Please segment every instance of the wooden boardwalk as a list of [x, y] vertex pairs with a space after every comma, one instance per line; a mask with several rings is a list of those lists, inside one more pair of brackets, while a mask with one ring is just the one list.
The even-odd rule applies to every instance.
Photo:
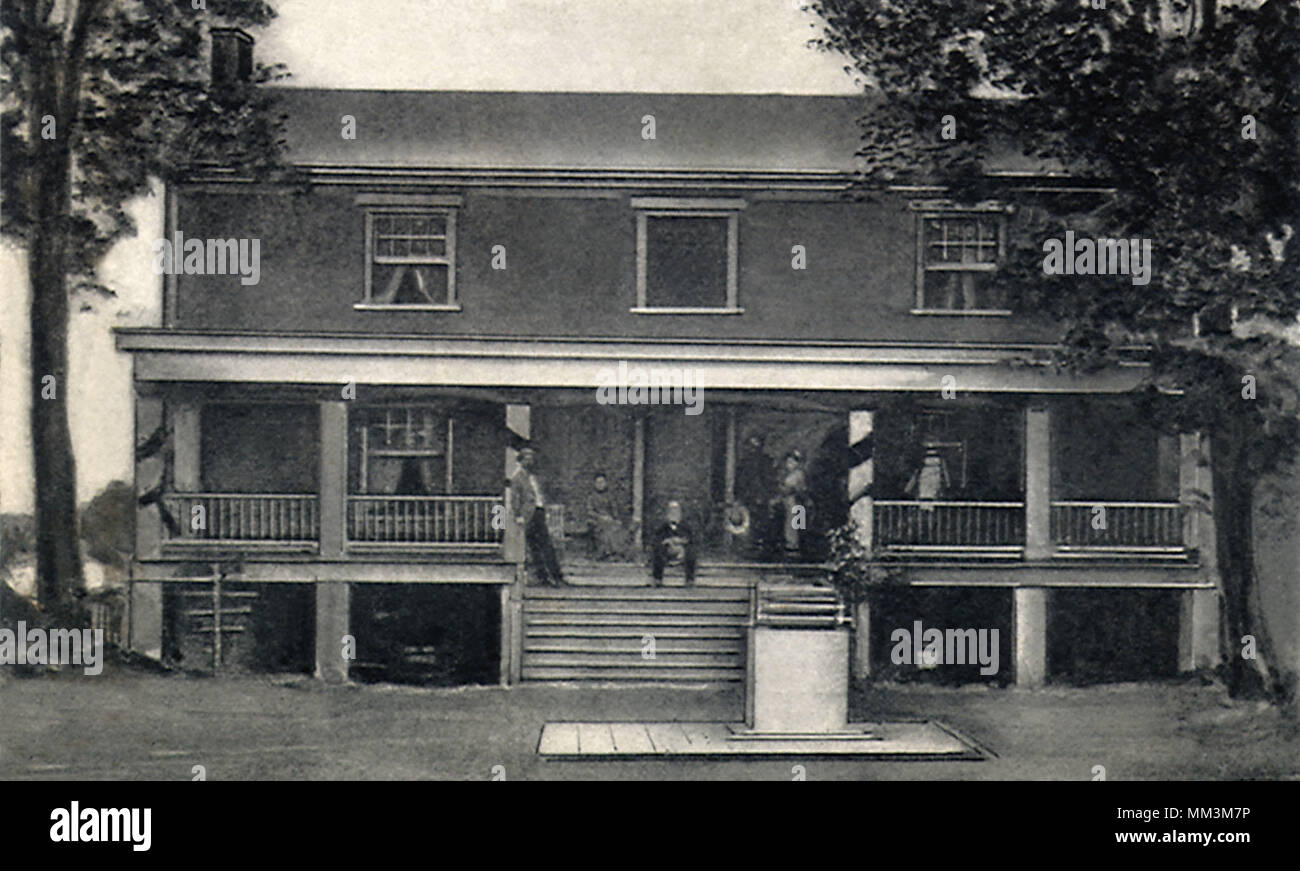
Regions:
[[786, 736], [754, 735], [737, 724], [700, 722], [548, 722], [541, 731], [538, 754], [549, 759], [709, 757], [821, 756], [930, 760], [982, 760], [988, 755], [976, 745], [937, 721], [852, 724], [854, 732], [831, 736]]

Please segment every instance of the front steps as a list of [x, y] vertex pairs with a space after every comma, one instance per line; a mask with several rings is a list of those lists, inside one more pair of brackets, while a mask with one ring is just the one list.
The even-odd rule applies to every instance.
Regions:
[[560, 588], [527, 587], [523, 604], [522, 679], [526, 681], [564, 681], [702, 683], [741, 681], [744, 677], [746, 634], [750, 613], [750, 585], [742, 582], [719, 584], [716, 579], [700, 577], [698, 586], [684, 588], [680, 577], [667, 579], [674, 586], [650, 587], [643, 578], [636, 587], [629, 583], [596, 584], [571, 572], [570, 579], [576, 586]]

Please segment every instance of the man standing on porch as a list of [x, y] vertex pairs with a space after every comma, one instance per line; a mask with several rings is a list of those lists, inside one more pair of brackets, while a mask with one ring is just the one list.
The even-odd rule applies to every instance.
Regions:
[[565, 583], [546, 524], [544, 496], [538, 480], [533, 470], [536, 452], [532, 447], [522, 447], [518, 453], [518, 471], [511, 480], [511, 500], [513, 504], [517, 523], [524, 525], [526, 541], [530, 557], [541, 584], [560, 586]]

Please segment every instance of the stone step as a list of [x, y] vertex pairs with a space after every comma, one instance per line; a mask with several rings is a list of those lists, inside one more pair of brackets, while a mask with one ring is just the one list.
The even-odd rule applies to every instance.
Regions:
[[750, 598], [748, 588], [730, 587], [615, 587], [594, 585], [585, 587], [551, 587], [531, 586], [525, 588], [524, 597], [526, 601], [569, 600], [596, 600], [605, 601], [624, 600], [711, 601], [748, 602]]
[[603, 601], [581, 600], [529, 600], [524, 603], [525, 616], [560, 613], [565, 614], [588, 614], [593, 613], [614, 614], [683, 615], [707, 615], [730, 616], [743, 619], [748, 617], [750, 611], [748, 602], [671, 600], [611, 600]]
[[631, 638], [640, 639], [646, 634], [652, 634], [658, 639], [669, 638], [688, 639], [744, 639], [746, 635], [746, 626], [727, 624], [695, 626], [669, 625], [654, 626], [618, 625], [547, 625], [529, 624], [525, 626], [525, 637], [530, 638]]
[[639, 653], [588, 651], [573, 652], [538, 652], [533, 654], [527, 664], [529, 668], [555, 667], [652, 669], [657, 668], [690, 668], [705, 667], [726, 668], [730, 667], [739, 669], [742, 665], [736, 653], [675, 653], [659, 651], [654, 659], [642, 658]]
[[729, 614], [688, 613], [614, 613], [599, 610], [579, 613], [568, 612], [525, 613], [525, 626], [674, 626], [743, 627], [747, 618]]
[[[684, 654], [719, 654], [733, 657], [743, 654], [745, 643], [742, 639], [676, 638], [648, 632], [635, 637], [625, 638], [606, 637], [526, 638], [524, 645], [525, 654], [538, 653], [591, 653], [640, 657], [648, 647], [644, 639], [648, 636], [653, 638], [655, 657], [667, 655], [678, 656]], [[539, 664], [535, 658], [531, 658], [532, 663]]]
[[620, 666], [598, 667], [566, 666], [556, 667], [551, 666], [531, 667], [525, 664], [521, 676], [526, 681], [553, 681], [640, 682], [689, 683], [740, 682], [744, 676], [743, 668], [703, 667], [699, 668], [677, 667], [656, 667], [640, 668]]

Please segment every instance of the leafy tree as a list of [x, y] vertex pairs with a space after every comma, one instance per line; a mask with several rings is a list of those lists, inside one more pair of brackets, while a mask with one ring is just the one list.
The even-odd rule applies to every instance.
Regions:
[[273, 169], [282, 150], [281, 124], [266, 92], [251, 85], [283, 75], [279, 67], [258, 66], [248, 83], [233, 82], [210, 88], [206, 46], [211, 26], [251, 27], [267, 24], [275, 12], [260, 0], [10, 0], [0, 7], [0, 80], [5, 96], [0, 117], [0, 158], [4, 165], [0, 231], [26, 248], [29, 262], [30, 352], [38, 598], [45, 608], [62, 608], [83, 585], [77, 531], [75, 465], [67, 417], [67, 336], [70, 306], [75, 294], [113, 294], [96, 280], [96, 265], [115, 240], [136, 232], [124, 204], [149, 191], [153, 180], [172, 181], [194, 164], [209, 163], [261, 173]]
[[[1137, 397], [1171, 431], [1207, 433], [1211, 449], [1218, 566], [1223, 586], [1228, 685], [1235, 695], [1284, 690], [1260, 608], [1253, 562], [1251, 511], [1262, 479], [1295, 456], [1300, 388], [1296, 319], [1300, 308], [1299, 243], [1300, 222], [1300, 0], [872, 0], [821, 0], [808, 4], [825, 22], [819, 48], [844, 54], [876, 106], [864, 121], [862, 190], [866, 196], [888, 183], [942, 183], [963, 201], [1006, 195], [1006, 181], [989, 172], [1012, 156], [1041, 170], [1068, 173], [1068, 184], [1092, 190], [1045, 201], [1023, 196], [1002, 279], [1018, 308], [1061, 326], [1060, 366], [1094, 372], [1144, 346], [1152, 367]], [[1112, 276], [1045, 276], [1043, 240], [1063, 238], [1066, 228], [1081, 236], [1153, 240], [1154, 269], [1148, 286]], [[1255, 661], [1239, 656], [1243, 635], [1255, 635], [1262, 655]]]

